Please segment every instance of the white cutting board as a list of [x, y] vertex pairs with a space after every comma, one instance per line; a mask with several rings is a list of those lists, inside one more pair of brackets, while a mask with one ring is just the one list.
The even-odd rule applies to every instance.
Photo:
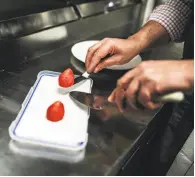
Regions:
[[[64, 88], [60, 88], [58, 84], [58, 77], [59, 73], [50, 72], [46, 71], [39, 74], [36, 82], [34, 86], [31, 90], [23, 104], [22, 108], [16, 119], [10, 127], [10, 135], [12, 139], [25, 143], [29, 143], [39, 145], [46, 146], [63, 149], [75, 150], [79, 150], [83, 149], [86, 145], [88, 136], [87, 132], [89, 113], [89, 108], [85, 107], [81, 107], [72, 100], [69, 96], [69, 91], [74, 90], [90, 93], [92, 85], [92, 80], [89, 79], [75, 86], [68, 89]], [[47, 108], [56, 101], [61, 101], [64, 105], [65, 109], [65, 113], [64, 117], [61, 121], [57, 122], [52, 122], [46, 119], [46, 114]]]
[[[86, 63], [85, 62], [85, 60], [87, 55], [88, 49], [97, 43], [99, 41], [93, 40], [95, 41], [83, 41], [75, 44], [71, 49], [71, 51], [74, 57], [82, 62]], [[142, 62], [142, 59], [140, 55], [136, 55], [138, 56], [135, 56], [132, 60], [125, 64], [119, 65], [114, 65], [106, 68], [106, 69], [113, 70], [126, 70], [134, 68], [135, 66]]]

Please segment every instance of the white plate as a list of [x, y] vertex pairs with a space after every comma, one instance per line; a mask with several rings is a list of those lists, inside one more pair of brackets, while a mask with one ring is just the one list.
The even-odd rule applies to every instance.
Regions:
[[[68, 89], [60, 88], [58, 85], [58, 77], [59, 73], [57, 74], [53, 72], [41, 72], [38, 76], [37, 80], [35, 84], [30, 91], [26, 98], [24, 102], [21, 110], [18, 115], [16, 119], [11, 125], [9, 130], [11, 138], [19, 142], [45, 146], [69, 150], [80, 150], [84, 148], [87, 142], [88, 135], [87, 131], [89, 114], [89, 109], [86, 107], [81, 107], [72, 100], [69, 95], [68, 91], [73, 90], [81, 91], [89, 93], [91, 92], [92, 80], [87, 80], [79, 84]], [[47, 120], [46, 115], [46, 111], [49, 106], [54, 102], [59, 100], [64, 104], [65, 110], [65, 116], [61, 121], [57, 122], [52, 122]]]
[[[77, 43], [71, 48], [71, 51], [74, 57], [81, 61], [85, 63], [85, 61], [88, 49], [92, 46], [98, 42], [99, 41], [85, 41]], [[129, 62], [125, 64], [121, 65], [116, 65], [109, 67], [107, 67], [107, 69], [116, 70], [127, 70], [133, 68], [138, 64], [141, 63], [142, 59], [141, 59], [140, 55], [138, 55], [135, 57]]]

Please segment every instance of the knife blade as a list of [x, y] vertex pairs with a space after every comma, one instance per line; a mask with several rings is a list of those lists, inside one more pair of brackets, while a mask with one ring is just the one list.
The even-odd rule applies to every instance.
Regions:
[[[101, 110], [108, 106], [109, 107], [114, 107], [118, 106], [114, 103], [111, 103], [107, 101], [107, 97], [99, 95], [82, 92], [76, 91], [72, 91], [71, 93], [70, 91], [70, 96], [76, 101], [84, 105], [96, 110]], [[157, 97], [153, 98], [153, 101], [158, 103], [175, 102], [179, 102], [183, 101], [184, 97], [184, 94], [181, 92], [174, 92], [172, 93], [166, 94], [162, 96], [155, 96]], [[123, 108], [127, 107], [126, 106], [126, 99], [124, 99], [123, 102]]]
[[78, 102], [84, 105], [96, 110], [100, 110], [104, 109], [105, 106], [117, 106], [113, 103], [111, 103], [107, 101], [107, 97], [106, 97], [99, 95], [93, 94], [82, 92], [77, 91], [74, 91], [70, 92], [71, 99], [72, 97], [73, 99], [73, 100]]

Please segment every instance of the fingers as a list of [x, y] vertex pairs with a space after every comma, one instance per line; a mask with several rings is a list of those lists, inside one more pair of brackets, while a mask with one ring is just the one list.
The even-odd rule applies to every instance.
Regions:
[[113, 91], [108, 98], [108, 101], [113, 103], [115, 100], [115, 95], [116, 89], [114, 90]]
[[[123, 112], [122, 100], [125, 96], [127, 99], [127, 101], [128, 105], [134, 109], [142, 108], [142, 106], [148, 109], [154, 110], [162, 106], [162, 104], [153, 102], [152, 96], [156, 93], [155, 86], [156, 85], [152, 83], [145, 79], [145, 77], [141, 76], [139, 76], [139, 70], [137, 70], [136, 68], [126, 73], [122, 78], [118, 80], [118, 85], [117, 89], [113, 92], [109, 98], [112, 102], [116, 102], [117, 105], [120, 111]], [[124, 93], [125, 90], [125, 95]]]
[[102, 62], [100, 62], [97, 66], [94, 71], [96, 73], [107, 67], [112, 66], [119, 63], [121, 59], [121, 56], [119, 55], [114, 55], [108, 58]]
[[159, 103], [159, 104], [152, 102], [152, 92], [153, 94], [152, 90], [150, 90], [147, 88], [142, 87], [139, 92], [138, 99], [139, 103], [140, 103], [145, 107], [149, 109], [152, 109], [153, 110], [158, 108], [162, 106], [163, 105]]
[[123, 100], [125, 96], [125, 90], [120, 88], [116, 88], [111, 94], [108, 99], [109, 102], [113, 102], [116, 103], [117, 107], [120, 112], [124, 112], [125, 107], [124, 109], [123, 106]]
[[147, 102], [145, 107], [149, 109], [154, 110], [161, 107], [163, 105], [161, 104], [156, 104], [151, 101]]
[[[97, 43], [88, 49], [87, 56], [86, 55], [85, 65], [87, 69], [88, 69], [93, 57], [94, 54], [101, 45], [102, 45], [103, 41], [101, 41]], [[90, 72], [88, 70], [86, 71]]]
[[136, 78], [132, 80], [128, 86], [127, 90], [126, 91], [126, 95], [129, 106], [133, 108], [133, 109], [137, 109], [136, 104], [135, 106], [137, 99], [137, 95], [140, 87], [140, 83], [138, 79]]
[[120, 88], [117, 88], [115, 92], [115, 103], [116, 103], [118, 108], [120, 112], [124, 112], [123, 104], [123, 100], [125, 96], [125, 90]]
[[99, 64], [100, 60], [107, 56], [108, 54], [112, 54], [114, 52], [112, 52], [113, 50], [112, 43], [104, 41], [102, 41], [102, 43], [89, 50], [89, 56], [87, 56], [87, 63], [86, 67], [87, 65], [87, 70], [89, 73], [94, 72], [95, 69], [98, 64]]
[[123, 76], [118, 80], [117, 85], [119, 87], [127, 89], [125, 88], [127, 88], [129, 84], [132, 80], [134, 77], [139, 76], [138, 73], [139, 75], [139, 70], [136, 68], [133, 69], [129, 71]]

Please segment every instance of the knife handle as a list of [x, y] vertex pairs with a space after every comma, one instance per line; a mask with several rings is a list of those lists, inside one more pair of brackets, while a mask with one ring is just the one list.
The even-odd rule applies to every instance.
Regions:
[[174, 92], [166, 94], [162, 96], [155, 96], [153, 99], [154, 102], [162, 103], [171, 102], [177, 103], [183, 101], [184, 99], [184, 93], [182, 92], [177, 91], [179, 92]]
[[[178, 103], [184, 100], [185, 96], [184, 98], [184, 93], [179, 91], [178, 92], [174, 92], [162, 95], [163, 96], [154, 96], [152, 100], [154, 101], [152, 102], [159, 103], [167, 103], [169, 102]], [[123, 109], [126, 109], [127, 103], [127, 101], [126, 96], [123, 100]], [[145, 109], [144, 108], [143, 104], [142, 106], [137, 100], [136, 105], [137, 107], [141, 109]]]

